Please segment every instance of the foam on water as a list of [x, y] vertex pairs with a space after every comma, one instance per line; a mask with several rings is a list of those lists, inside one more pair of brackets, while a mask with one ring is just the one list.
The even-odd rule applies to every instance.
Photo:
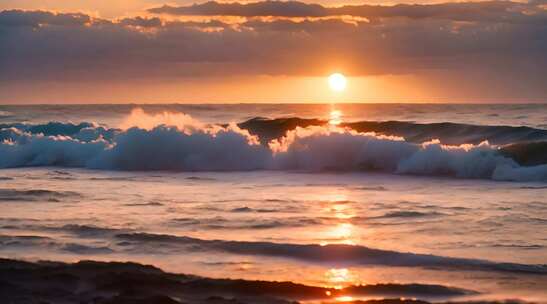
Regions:
[[[501, 148], [484, 141], [479, 144], [446, 145], [437, 140], [420, 143], [409, 142], [402, 137], [371, 132], [359, 132], [347, 127], [335, 127], [327, 125], [300, 127], [286, 131], [282, 137], [274, 139], [267, 144], [259, 144], [260, 135], [254, 135], [234, 124], [223, 127], [216, 125], [205, 125], [186, 115], [178, 114], [149, 115], [139, 110], [133, 113], [125, 123], [128, 129], [107, 129], [91, 123], [72, 124], [52, 122], [42, 125], [15, 124], [3, 126], [0, 130], [0, 168], [43, 166], [77, 167], [112, 170], [230, 171], [267, 170], [295, 170], [318, 171], [331, 170], [354, 171], [380, 171], [401, 174], [406, 174], [521, 181], [542, 181], [547, 179], [547, 164], [540, 160], [536, 166], [522, 166], [516, 161], [528, 158], [526, 148]], [[537, 136], [547, 136], [537, 130]], [[538, 154], [537, 146], [532, 152]]]

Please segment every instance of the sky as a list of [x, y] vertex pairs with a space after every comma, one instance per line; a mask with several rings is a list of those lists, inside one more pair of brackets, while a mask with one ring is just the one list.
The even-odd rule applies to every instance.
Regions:
[[[243, 102], [502, 102], [547, 102], [547, 0], [536, 0], [521, 2], [499, 1], [471, 2], [411, 1], [268, 1], [226, 2], [139, 0], [76, 0], [70, 1], [0, 0], [0, 104], [37, 103], [154, 103], [165, 102], [220, 103]], [[327, 76], [338, 71], [348, 77], [348, 88], [342, 93], [331, 92], [327, 84]]]

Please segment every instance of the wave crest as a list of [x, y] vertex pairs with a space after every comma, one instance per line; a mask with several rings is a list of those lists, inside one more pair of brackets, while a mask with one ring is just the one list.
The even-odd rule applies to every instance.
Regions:
[[296, 170], [319, 171], [323, 170], [362, 171], [378, 171], [400, 174], [426, 175], [525, 181], [547, 181], [547, 165], [523, 166], [516, 162], [507, 151], [486, 141], [478, 144], [444, 145], [438, 139], [419, 144], [407, 141], [403, 137], [383, 135], [372, 132], [359, 132], [347, 127], [317, 126], [297, 127], [286, 132], [282, 138], [272, 140], [268, 145], [261, 145], [258, 137], [234, 124], [223, 126], [203, 124], [184, 114], [161, 114], [152, 116], [140, 111], [133, 112], [125, 125], [139, 125], [125, 129], [110, 129], [91, 123], [72, 124], [52, 123], [31, 126], [24, 124], [4, 125], [0, 130], [0, 167], [46, 166], [79, 167], [113, 170], [226, 171], [265, 170]]
[[235, 127], [221, 128], [214, 132], [200, 129], [188, 134], [175, 127], [158, 126], [149, 131], [137, 128], [133, 128], [121, 133], [115, 138], [115, 142], [111, 148], [107, 149], [88, 162], [88, 167], [104, 169], [139, 170], [171, 170], [194, 171], [230, 171], [263, 169], [265, 164], [270, 160], [271, 154], [268, 149], [254, 142], [252, 137]]

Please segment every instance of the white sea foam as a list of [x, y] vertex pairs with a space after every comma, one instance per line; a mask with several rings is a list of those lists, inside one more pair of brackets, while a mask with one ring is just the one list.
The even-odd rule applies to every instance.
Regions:
[[[328, 126], [313, 126], [290, 131], [281, 139], [272, 141], [268, 146], [260, 145], [257, 137], [233, 124], [223, 127], [205, 125], [185, 114], [169, 114], [149, 115], [136, 109], [120, 129], [106, 129], [93, 124], [67, 125], [52, 123], [36, 128], [43, 133], [33, 133], [28, 126], [21, 125], [0, 130], [0, 167], [47, 166], [82, 167], [111, 170], [152, 170], [207, 171], [288, 170], [320, 171], [325, 170], [362, 171], [372, 170], [400, 174], [407, 174], [523, 181], [547, 181], [547, 165], [523, 167], [512, 159], [499, 153], [498, 147], [485, 142], [475, 145], [448, 146], [434, 140], [421, 144], [407, 142], [401, 137], [379, 135], [374, 133], [362, 133], [347, 129]], [[43, 134], [59, 134], [47, 136]]]

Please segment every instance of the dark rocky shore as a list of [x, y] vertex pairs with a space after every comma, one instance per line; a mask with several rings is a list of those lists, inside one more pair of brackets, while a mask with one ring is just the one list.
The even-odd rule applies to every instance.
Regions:
[[133, 303], [138, 304], [223, 303], [231, 304], [242, 303], [297, 303], [304, 300], [316, 300], [321, 303], [334, 303], [338, 297], [350, 295], [356, 297], [374, 297], [382, 300], [357, 301], [353, 303], [402, 304], [406, 303], [417, 304], [430, 303], [419, 299], [458, 299], [458, 297], [475, 294], [473, 291], [438, 285], [410, 284], [384, 284], [355, 286], [340, 290], [310, 286], [288, 282], [277, 282], [219, 279], [206, 278], [190, 275], [167, 273], [153, 266], [131, 263], [83, 261], [72, 264], [57, 262], [29, 262], [5, 259], [0, 259], [0, 302], [7, 304], [62, 304], [66, 303], [113, 304]]

